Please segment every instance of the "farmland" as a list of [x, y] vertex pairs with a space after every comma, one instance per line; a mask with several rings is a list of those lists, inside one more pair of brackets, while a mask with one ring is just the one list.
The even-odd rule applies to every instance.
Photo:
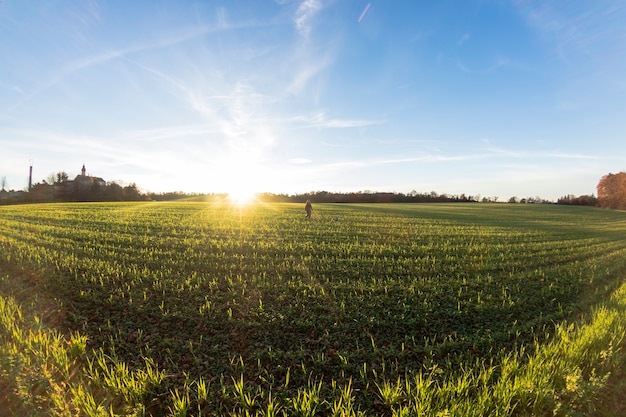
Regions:
[[[420, 408], [433, 415], [453, 407], [452, 401], [420, 396], [438, 389], [462, 392], [463, 378], [467, 378], [467, 394], [457, 394], [480, 402], [476, 386], [497, 386], [509, 363], [527, 367], [538, 348], [567, 338], [568, 323], [618, 320], [595, 307], [621, 291], [626, 270], [626, 213], [588, 208], [509, 204], [353, 205], [315, 205], [312, 219], [305, 221], [303, 205], [258, 203], [240, 207], [226, 203], [173, 203], [47, 204], [0, 208], [0, 288], [7, 301], [5, 311], [18, 311], [9, 302], [36, 290], [38, 300], [54, 306], [54, 313], [37, 316], [38, 328], [55, 330], [74, 350], [76, 362], [92, 390], [93, 410], [142, 415], [218, 415], [222, 414], [303, 415], [410, 415]], [[514, 409], [538, 412], [513, 395], [502, 409], [503, 416]], [[601, 348], [608, 362], [621, 353], [620, 338]], [[142, 393], [132, 396], [123, 378], [138, 384], [140, 376], [147, 378]], [[595, 373], [581, 365], [579, 377], [591, 385]], [[4, 375], [16, 371], [4, 361]], [[621, 332], [624, 322], [614, 322]], [[117, 368], [117, 377], [106, 376]]]

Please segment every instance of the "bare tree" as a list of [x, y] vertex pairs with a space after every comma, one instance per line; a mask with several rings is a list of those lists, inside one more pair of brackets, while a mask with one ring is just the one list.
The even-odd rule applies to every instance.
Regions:
[[62, 171], [56, 173], [56, 183], [63, 183], [68, 181], [69, 180], [69, 176], [66, 172]]

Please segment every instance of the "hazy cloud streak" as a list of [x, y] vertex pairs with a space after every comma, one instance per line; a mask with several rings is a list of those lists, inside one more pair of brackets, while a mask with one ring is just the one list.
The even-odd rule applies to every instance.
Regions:
[[303, 37], [308, 38], [311, 31], [311, 21], [314, 17], [322, 8], [322, 4], [320, 0], [304, 0], [299, 6], [297, 10], [294, 18], [294, 22], [298, 31]]
[[371, 3], [368, 3], [365, 7], [361, 13], [358, 18], [358, 23], [361, 23], [364, 18], [368, 12], [371, 6]]

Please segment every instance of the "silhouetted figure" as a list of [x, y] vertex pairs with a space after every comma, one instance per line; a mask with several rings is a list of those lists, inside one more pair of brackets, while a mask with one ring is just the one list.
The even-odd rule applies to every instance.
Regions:
[[307, 200], [305, 205], [306, 217], [307, 219], [311, 217], [312, 209], [311, 201], [309, 200]]

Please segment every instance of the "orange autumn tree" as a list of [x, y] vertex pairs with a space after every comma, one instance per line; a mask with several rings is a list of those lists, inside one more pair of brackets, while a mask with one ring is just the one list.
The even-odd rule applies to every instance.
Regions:
[[598, 201], [599, 207], [614, 209], [626, 210], [626, 172], [619, 172], [621, 173], [613, 174], [609, 173], [608, 175], [603, 176], [597, 186]]

